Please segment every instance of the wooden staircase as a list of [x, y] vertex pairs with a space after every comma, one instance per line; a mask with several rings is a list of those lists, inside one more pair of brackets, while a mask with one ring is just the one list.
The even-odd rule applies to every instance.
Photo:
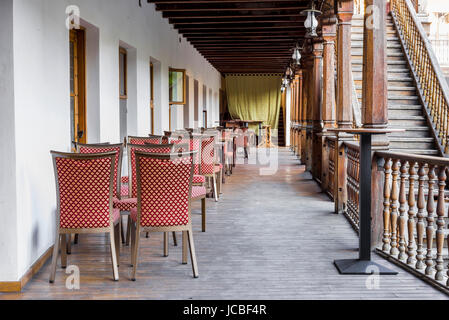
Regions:
[[[392, 20], [391, 15], [387, 19], [387, 62], [388, 84], [388, 107], [389, 127], [394, 128], [402, 128], [406, 129], [406, 133], [394, 134], [389, 135], [390, 145], [390, 151], [413, 153], [417, 154], [437, 156], [441, 155], [430, 124], [428, 123], [424, 108], [419, 98], [416, 86], [399, 38]], [[363, 57], [363, 16], [353, 16], [352, 29], [352, 47], [351, 51], [352, 59], [352, 67], [353, 77], [360, 106], [362, 103], [362, 79]]]

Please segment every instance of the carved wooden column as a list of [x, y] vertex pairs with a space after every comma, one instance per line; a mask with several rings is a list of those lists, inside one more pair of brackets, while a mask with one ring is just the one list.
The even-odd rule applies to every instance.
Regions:
[[[306, 59], [304, 58], [301, 64], [303, 67], [302, 71], [301, 94], [302, 111], [301, 118], [301, 125], [300, 142], [302, 146], [300, 155], [302, 164], [306, 164], [306, 158], [307, 156], [306, 151], [307, 143], [306, 145], [307, 137], [306, 139], [307, 133], [307, 125], [308, 107], [309, 109], [307, 96], [308, 90], [308, 73], [306, 67]], [[304, 57], [304, 53], [303, 56]]]
[[354, 7], [353, 1], [351, 0], [347, 1], [339, 0], [337, 7], [338, 25], [338, 51], [337, 72], [338, 76], [337, 83], [338, 98], [337, 107], [337, 120], [339, 128], [352, 128], [352, 76], [351, 53], [351, 25]]
[[291, 112], [290, 116], [291, 120], [291, 128], [290, 133], [291, 131], [291, 137], [290, 148], [293, 153], [296, 153], [296, 122], [295, 114], [296, 110], [295, 101], [295, 87], [294, 82], [290, 82], [290, 100]]
[[313, 148], [313, 86], [313, 47], [308, 43], [304, 64], [304, 68], [306, 72], [307, 78], [304, 82], [306, 85], [304, 89], [304, 94], [303, 96], [306, 102], [307, 106], [306, 122], [305, 135], [305, 144], [303, 144], [305, 151], [305, 155], [303, 163], [306, 165], [306, 170], [312, 172], [312, 166], [313, 160], [312, 156]]
[[[388, 96], [387, 59], [386, 55], [387, 51], [386, 26], [386, 1], [382, 0], [365, 0], [364, 46], [363, 53], [363, 81], [362, 85], [363, 89], [362, 102], [362, 122], [364, 128], [386, 128], [388, 124]], [[372, 200], [372, 205], [371, 209], [372, 217], [372, 246], [375, 247], [381, 242], [382, 236], [382, 205], [383, 199], [381, 195], [384, 176], [382, 171], [377, 169], [376, 159], [373, 159], [372, 184], [371, 192]], [[387, 150], [389, 145], [387, 135], [376, 135], [373, 140], [373, 151], [383, 150]]]
[[[338, 128], [352, 128], [352, 76], [351, 53], [351, 25], [354, 8], [354, 4], [353, 0], [338, 0], [336, 11], [338, 20], [337, 41], [338, 48], [337, 63], [337, 124]], [[335, 183], [337, 196], [335, 200], [336, 213], [342, 213], [345, 209], [347, 198], [346, 173], [346, 158], [344, 145], [344, 141], [353, 140], [351, 135], [339, 133], [338, 138], [338, 142], [335, 149], [336, 153], [335, 157], [336, 161], [336, 172]]]
[[300, 121], [301, 117], [302, 91], [302, 71], [298, 70], [295, 75], [296, 91], [296, 121], [297, 125], [296, 134], [296, 153], [300, 158], [301, 154], [301, 148], [302, 148], [300, 136], [301, 136]]
[[313, 159], [312, 166], [312, 173], [316, 180], [321, 182], [322, 148], [322, 139], [321, 135], [323, 127], [322, 122], [322, 83], [323, 79], [322, 74], [323, 46], [323, 38], [316, 38], [313, 43], [313, 60], [312, 79], [313, 83], [312, 88], [313, 120], [313, 150], [312, 155]]
[[324, 41], [323, 54], [323, 96], [322, 113], [323, 129], [321, 142], [322, 150], [322, 161], [321, 184], [323, 190], [327, 190], [328, 186], [329, 162], [329, 151], [326, 144], [326, 137], [335, 135], [326, 130], [330, 128], [334, 128], [336, 124], [335, 117], [336, 112], [335, 105], [335, 49], [336, 27], [337, 20], [335, 16], [332, 16], [327, 18], [322, 19], [322, 36]]

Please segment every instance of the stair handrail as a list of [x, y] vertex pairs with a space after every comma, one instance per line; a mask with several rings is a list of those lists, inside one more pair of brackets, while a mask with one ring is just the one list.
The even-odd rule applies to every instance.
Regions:
[[391, 0], [391, 11], [393, 19], [400, 36], [406, 55], [407, 55], [418, 86], [419, 91], [440, 145], [445, 155], [449, 155], [449, 88], [430, 42], [410, 0]]

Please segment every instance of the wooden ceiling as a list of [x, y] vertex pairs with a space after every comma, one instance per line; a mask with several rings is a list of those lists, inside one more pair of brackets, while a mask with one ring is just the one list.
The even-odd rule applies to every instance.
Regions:
[[304, 23], [305, 17], [299, 15], [301, 11], [310, 7], [310, 0], [184, 0], [147, 0], [155, 4], [156, 10], [161, 11], [163, 16], [218, 70], [223, 73], [283, 73], [291, 58], [294, 46], [299, 39], [302, 44], [305, 32]]

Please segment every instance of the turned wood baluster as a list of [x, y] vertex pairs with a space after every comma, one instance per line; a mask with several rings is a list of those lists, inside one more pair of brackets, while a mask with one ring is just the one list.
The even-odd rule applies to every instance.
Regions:
[[406, 248], [405, 231], [405, 227], [407, 223], [406, 210], [406, 183], [405, 183], [407, 176], [407, 162], [403, 161], [401, 165], [400, 185], [399, 200], [400, 205], [399, 210], [400, 215], [398, 223], [399, 237], [399, 254], [398, 259], [405, 261], [406, 259], [406, 253], [405, 255]]
[[391, 202], [391, 211], [390, 215], [391, 221], [391, 242], [390, 255], [397, 255], [398, 253], [397, 231], [398, 209], [398, 183], [397, 183], [399, 172], [399, 159], [393, 159], [392, 174], [392, 179]]
[[434, 195], [435, 173], [435, 165], [429, 165], [428, 178], [428, 186], [427, 209], [427, 219], [426, 217], [427, 223], [426, 231], [427, 249], [426, 260], [425, 262], [427, 266], [425, 270], [426, 275], [431, 275], [433, 272], [433, 267], [432, 250], [434, 231], [434, 213], [435, 209], [434, 202]]
[[420, 270], [424, 268], [424, 262], [423, 264], [424, 256], [423, 242], [425, 225], [424, 224], [424, 218], [425, 198], [424, 194], [425, 172], [425, 163], [420, 163], [419, 166], [418, 176], [419, 181], [418, 194], [418, 201], [417, 205], [418, 209], [417, 216], [418, 219], [416, 227], [417, 229], [417, 253], [416, 258], [417, 260], [416, 265], [416, 269]]
[[387, 158], [386, 157], [384, 165], [385, 176], [384, 187], [383, 218], [384, 228], [383, 237], [382, 242], [383, 240], [383, 245], [382, 250], [388, 253], [390, 250], [390, 192], [391, 194], [390, 188], [391, 166], [391, 159]]
[[444, 273], [443, 272], [444, 268], [443, 263], [443, 255], [444, 233], [444, 227], [445, 223], [444, 218], [445, 209], [444, 190], [446, 183], [446, 172], [445, 174], [446, 166], [439, 166], [438, 183], [438, 190], [437, 213], [438, 217], [437, 219], [436, 244], [437, 250], [436, 267], [435, 265], [436, 270], [435, 279], [438, 280], [443, 280]]
[[407, 225], [408, 233], [408, 239], [407, 256], [408, 254], [407, 264], [414, 265], [416, 262], [415, 254], [416, 256], [414, 240], [415, 214], [415, 194], [414, 190], [416, 177], [416, 172], [415, 168], [416, 162], [409, 162], [409, 185], [408, 206], [409, 204], [408, 217], [409, 217]]

